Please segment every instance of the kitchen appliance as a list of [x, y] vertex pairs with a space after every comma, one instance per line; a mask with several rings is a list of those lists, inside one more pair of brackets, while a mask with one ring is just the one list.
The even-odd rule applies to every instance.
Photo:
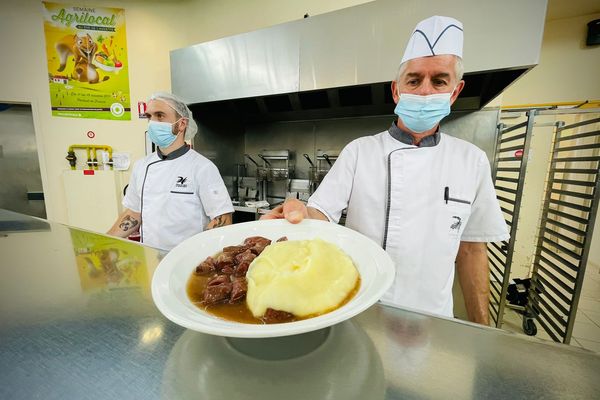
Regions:
[[289, 181], [293, 176], [294, 167], [291, 161], [291, 154], [289, 150], [263, 150], [257, 155], [264, 163], [256, 168], [260, 183], [261, 200], [269, 201], [271, 204], [280, 202], [284, 199], [269, 193], [269, 187], [285, 186], [286, 188], [289, 184]]
[[339, 155], [340, 151], [338, 150], [326, 150], [318, 149], [316, 153], [317, 167], [319, 174], [320, 180], [317, 182], [320, 183], [321, 181], [329, 171], [337, 159]]
[[248, 176], [248, 170], [246, 164], [236, 164], [237, 197], [234, 197], [234, 201], [239, 205], [244, 205], [245, 201], [249, 200], [254, 201], [258, 201], [262, 193], [259, 189], [265, 177], [260, 175], [260, 164], [253, 159], [248, 153], [243, 156], [253, 163], [256, 168], [255, 176]]
[[260, 175], [264, 177], [264, 180], [271, 182], [285, 180], [289, 179], [293, 173], [293, 166], [290, 162], [290, 150], [264, 150], [258, 155], [263, 161], [263, 166], [259, 167]]
[[314, 164], [307, 153], [303, 154], [310, 165], [309, 172], [309, 180], [310, 192], [313, 193], [321, 182], [339, 155], [339, 151], [335, 150], [324, 150], [318, 149], [316, 153], [315, 163]]
[[312, 188], [310, 180], [302, 179], [290, 179], [289, 182], [288, 190], [286, 194], [286, 198], [293, 198], [298, 199], [302, 201], [308, 201], [309, 197], [315, 190]]
[[322, 178], [319, 171], [317, 167], [313, 162], [307, 153], [304, 153], [303, 156], [308, 162], [310, 166], [309, 169], [309, 189], [311, 193], [315, 190], [318, 184], [321, 180]]
[[237, 204], [240, 204], [240, 195], [244, 193], [244, 189], [241, 185], [243, 181], [243, 179], [246, 175], [246, 164], [235, 164], [235, 168], [236, 174], [233, 180], [233, 186], [232, 201], [237, 202]]

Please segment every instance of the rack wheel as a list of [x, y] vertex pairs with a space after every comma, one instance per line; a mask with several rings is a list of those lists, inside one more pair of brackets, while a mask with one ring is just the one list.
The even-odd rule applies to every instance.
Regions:
[[525, 334], [529, 336], [535, 336], [537, 333], [537, 328], [535, 323], [533, 319], [524, 317], [523, 320], [522, 327]]

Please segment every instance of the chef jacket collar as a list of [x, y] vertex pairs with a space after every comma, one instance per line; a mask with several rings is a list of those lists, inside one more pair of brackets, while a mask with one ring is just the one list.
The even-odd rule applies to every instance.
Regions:
[[186, 143], [179, 148], [169, 153], [169, 154], [165, 155], [161, 152], [160, 148], [157, 147], [157, 153], [158, 157], [162, 160], [172, 160], [177, 158], [183, 155], [189, 151], [191, 149], [190, 148]]
[[409, 133], [402, 130], [397, 126], [397, 120], [394, 120], [391, 126], [388, 130], [389, 134], [395, 139], [405, 144], [410, 145], [414, 145], [420, 147], [431, 147], [436, 146], [440, 140], [439, 125], [436, 131], [433, 135], [427, 136], [422, 139], [419, 144], [414, 144], [413, 138]]

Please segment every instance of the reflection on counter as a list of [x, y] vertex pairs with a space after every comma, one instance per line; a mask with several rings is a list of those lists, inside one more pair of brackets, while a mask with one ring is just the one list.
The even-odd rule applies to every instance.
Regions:
[[113, 288], [140, 287], [148, 288], [149, 281], [144, 252], [144, 248], [134, 243], [100, 235], [77, 229], [70, 229], [71, 237], [82, 289], [85, 292]]
[[[257, 339], [235, 340], [188, 331], [165, 319], [157, 310], [150, 295], [140, 288], [107, 286], [106, 290], [83, 292], [70, 227], [46, 220], [48, 230], [0, 234], [1, 273], [0, 288], [0, 399], [157, 399], [305, 399], [457, 399], [596, 399], [600, 390], [600, 355], [582, 349], [449, 319], [432, 317], [377, 304], [350, 320], [313, 335], [298, 337], [309, 339], [292, 348], [297, 354], [290, 353], [288, 340]], [[133, 247], [143, 247], [146, 273], [151, 276], [162, 254], [150, 247], [124, 242]]]
[[[187, 330], [179, 339], [172, 349], [166, 365], [163, 377], [162, 398], [167, 399], [271, 399], [363, 399], [377, 400], [385, 398], [385, 381], [382, 362], [370, 338], [359, 325], [351, 321], [346, 321], [324, 331], [329, 335], [321, 335], [320, 330], [312, 333], [281, 338], [232, 340], [221, 337], [207, 335]], [[269, 344], [285, 352], [286, 341], [289, 347], [287, 354], [277, 357], [277, 352], [268, 352]], [[297, 348], [305, 348], [307, 353], [298, 354]], [[326, 336], [321, 344], [320, 336]]]
[[37, 218], [28, 216], [4, 209], [0, 209], [0, 232], [6, 233], [9, 232], [14, 233], [40, 231], [50, 231], [50, 225], [44, 220]]
[[0, 234], [0, 253], [2, 257], [2, 275], [0, 295], [0, 311], [3, 329], [31, 324], [38, 325], [54, 319], [73, 320], [94, 314], [105, 316], [122, 315], [139, 316], [152, 314], [155, 309], [150, 296], [150, 278], [159, 261], [160, 253], [138, 243], [72, 228], [61, 224], [18, 214], [18, 218], [12, 218], [11, 213], [1, 209], [0, 216], [10, 216], [6, 220], [23, 222], [11, 226], [20, 230], [10, 230]]

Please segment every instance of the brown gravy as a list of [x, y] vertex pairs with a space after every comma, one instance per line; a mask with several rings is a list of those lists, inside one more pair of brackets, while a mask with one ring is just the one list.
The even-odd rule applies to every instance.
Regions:
[[[208, 281], [213, 276], [203, 276], [192, 273], [187, 285], [187, 294], [192, 303], [201, 309], [206, 311], [211, 314], [223, 319], [238, 322], [252, 324], [265, 324], [264, 320], [259, 318], [255, 318], [247, 306], [245, 300], [237, 304], [222, 303], [209, 306], [202, 305], [202, 294]], [[288, 322], [310, 318], [330, 312], [341, 307], [350, 301], [356, 294], [360, 288], [361, 280], [359, 275], [355, 286], [345, 299], [336, 307], [319, 314], [310, 315], [302, 318], [295, 318]]]

